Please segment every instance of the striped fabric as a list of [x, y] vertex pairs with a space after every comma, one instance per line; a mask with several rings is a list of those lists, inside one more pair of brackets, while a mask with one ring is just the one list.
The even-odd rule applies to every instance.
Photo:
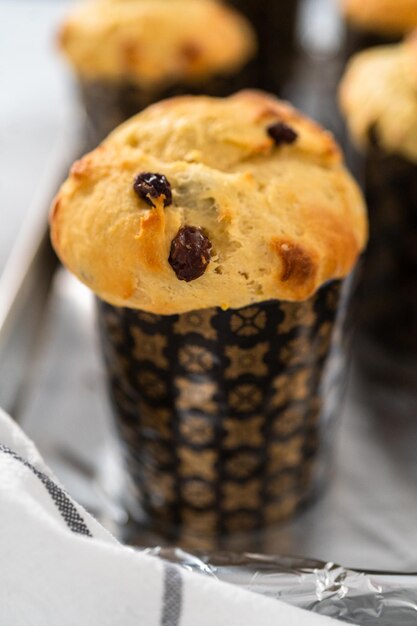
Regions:
[[325, 626], [337, 622], [244, 590], [182, 569], [151, 556], [121, 545], [66, 493], [45, 464], [34, 446], [11, 419], [0, 410], [0, 625], [9, 626], [218, 626], [228, 624], [243, 626]]

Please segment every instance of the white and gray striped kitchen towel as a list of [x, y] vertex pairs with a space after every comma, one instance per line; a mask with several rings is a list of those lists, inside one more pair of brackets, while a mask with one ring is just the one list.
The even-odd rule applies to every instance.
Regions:
[[179, 569], [175, 566], [121, 545], [66, 493], [46, 466], [35, 447], [10, 418], [0, 411], [0, 626], [217, 626], [229, 624], [236, 626], [330, 626], [337, 622], [221, 582]]

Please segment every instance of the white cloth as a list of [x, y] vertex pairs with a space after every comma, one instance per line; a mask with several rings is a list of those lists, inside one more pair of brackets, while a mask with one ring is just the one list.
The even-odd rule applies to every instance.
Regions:
[[46, 466], [35, 447], [12, 420], [0, 410], [0, 626], [217, 626], [229, 624], [236, 626], [331, 626], [335, 621], [197, 574], [184, 571], [159, 559], [121, 545], [84, 510], [69, 497]]

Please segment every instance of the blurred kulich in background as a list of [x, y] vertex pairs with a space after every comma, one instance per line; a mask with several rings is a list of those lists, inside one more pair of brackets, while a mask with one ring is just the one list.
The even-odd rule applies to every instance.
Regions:
[[216, 0], [90, 0], [75, 4], [60, 29], [59, 40], [60, 47], [75, 72], [89, 123], [88, 145], [93, 147], [118, 125], [154, 102], [174, 95], [199, 94], [226, 96], [242, 88], [253, 86], [255, 81], [254, 68], [247, 63], [256, 53], [256, 37], [248, 21], [239, 12]]
[[341, 8], [347, 22], [347, 56], [357, 51], [371, 46], [398, 41], [417, 26], [417, 0], [340, 0]]
[[[405, 382], [415, 371], [417, 360], [417, 95], [417, 31], [400, 43], [374, 47], [359, 53], [351, 59], [341, 85], [340, 98], [352, 139], [362, 154], [360, 164], [364, 169], [364, 185], [370, 214], [371, 236], [362, 271], [354, 308], [355, 320], [361, 335], [357, 344], [360, 351], [360, 361], [377, 376], [385, 366], [387, 379], [386, 384], [395, 391], [398, 378], [402, 376]], [[412, 380], [415, 394], [415, 375]]]

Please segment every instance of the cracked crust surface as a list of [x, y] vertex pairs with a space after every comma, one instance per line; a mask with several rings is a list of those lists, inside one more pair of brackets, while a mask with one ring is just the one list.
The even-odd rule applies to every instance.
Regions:
[[94, 80], [128, 80], [145, 87], [173, 84], [178, 81], [191, 83], [211, 77], [235, 72], [249, 60], [256, 48], [254, 32], [245, 18], [234, 10], [215, 0], [94, 0], [85, 0], [74, 7], [61, 28], [59, 35], [59, 47], [81, 77]]
[[356, 144], [362, 149], [366, 149], [370, 142], [371, 136], [385, 152], [400, 155], [413, 162], [417, 162], [417, 33], [413, 33], [403, 43], [372, 48], [353, 57], [342, 80], [340, 90], [340, 103], [352, 136]]
[[[344, 166], [340, 152], [331, 135], [288, 105], [260, 92], [241, 92], [229, 98], [186, 97], [167, 100], [150, 107], [114, 131], [103, 144], [75, 164], [57, 196], [51, 214], [52, 242], [63, 263], [98, 295], [110, 303], [162, 314], [171, 314], [215, 306], [236, 308], [271, 299], [297, 301], [308, 299], [324, 282], [344, 277], [351, 271], [367, 240], [367, 220], [363, 199], [357, 186]], [[171, 242], [180, 228], [186, 225], [202, 228], [212, 243], [211, 259], [203, 276], [189, 283], [178, 280], [168, 261]], [[138, 172], [156, 172], [165, 175], [171, 184], [173, 203], [164, 209], [162, 196], [153, 209], [133, 192], [133, 180]], [[277, 146], [267, 132], [268, 126], [279, 121], [290, 125], [299, 135], [292, 145]]]

